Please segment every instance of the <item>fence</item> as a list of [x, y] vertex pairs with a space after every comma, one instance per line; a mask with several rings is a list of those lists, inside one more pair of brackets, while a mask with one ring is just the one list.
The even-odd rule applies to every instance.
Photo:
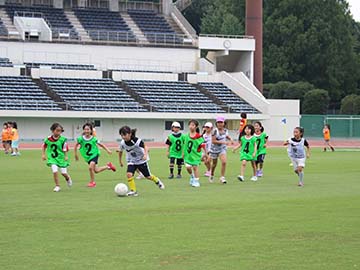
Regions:
[[331, 128], [331, 136], [339, 138], [360, 138], [360, 115], [302, 115], [300, 120], [301, 126], [305, 128], [305, 136], [308, 137], [319, 138], [323, 136], [322, 132], [324, 124], [330, 124]]

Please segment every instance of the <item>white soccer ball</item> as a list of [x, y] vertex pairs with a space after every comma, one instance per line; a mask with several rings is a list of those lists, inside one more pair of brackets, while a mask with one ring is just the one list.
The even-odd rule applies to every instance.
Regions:
[[127, 185], [123, 183], [120, 183], [115, 186], [114, 190], [117, 195], [122, 197], [127, 195], [128, 191], [128, 187]]

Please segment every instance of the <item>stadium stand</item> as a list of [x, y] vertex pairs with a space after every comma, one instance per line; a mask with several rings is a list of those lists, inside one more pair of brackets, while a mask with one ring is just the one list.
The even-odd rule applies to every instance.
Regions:
[[221, 107], [214, 103], [207, 97], [192, 85], [186, 82], [172, 81], [174, 82], [155, 81], [127, 80], [123, 83], [137, 94], [141, 98], [151, 105], [154, 111], [161, 112], [203, 113], [224, 113], [225, 111]]
[[78, 79], [56, 78], [42, 78], [42, 80], [46, 85], [50, 91], [52, 91], [70, 105], [73, 110], [80, 111], [103, 111], [132, 112], [146, 112], [147, 110], [143, 107], [134, 99], [113, 81], [110, 79]]
[[250, 113], [258, 113], [258, 111], [253, 107], [238, 96], [222, 83], [215, 83], [201, 82], [198, 84], [202, 89], [204, 91], [208, 91], [208, 97], [209, 95], [212, 99], [216, 99], [220, 102], [219, 103], [229, 107], [233, 113], [239, 113], [243, 112]]
[[45, 110], [49, 111], [56, 110], [61, 110], [61, 108], [49, 97], [28, 77], [12, 77], [0, 76], [0, 104], [1, 110]]
[[171, 27], [162, 15], [158, 14], [152, 10], [139, 10], [129, 9], [128, 13], [133, 20], [138, 26], [144, 34], [148, 41], [154, 43], [162, 43], [166, 44], [169, 43], [176, 44], [183, 43], [181, 39]]
[[118, 12], [113, 12], [103, 9], [74, 9], [75, 14], [81, 23], [85, 30], [87, 30], [89, 35], [92, 40], [103, 40], [131, 42], [135, 42], [136, 40], [135, 36], [129, 27], [121, 16]]
[[[31, 62], [33, 63], [23, 63], [25, 64], [27, 68], [39, 68], [42, 66], [49, 67], [53, 69], [58, 69], [77, 70], [96, 70], [95, 66], [93, 65], [75, 64], [69, 64], [51, 63], [37, 63]], [[0, 61], [0, 66], [1, 64], [1, 59]]]
[[13, 67], [13, 65], [11, 61], [7, 58], [4, 58], [0, 57], [0, 67]]
[[19, 12], [19, 14], [27, 15], [25, 13], [31, 13], [35, 16], [38, 17], [42, 16], [50, 25], [51, 31], [52, 29], [53, 38], [59, 38], [61, 34], [69, 34], [69, 39], [79, 39], [78, 33], [66, 16], [63, 9], [59, 9], [51, 7], [45, 6], [32, 6], [10, 5], [5, 6], [7, 13], [12, 20], [14, 20], [15, 12]]
[[8, 32], [4, 24], [1, 19], [0, 17], [0, 36], [7, 36], [8, 34]]

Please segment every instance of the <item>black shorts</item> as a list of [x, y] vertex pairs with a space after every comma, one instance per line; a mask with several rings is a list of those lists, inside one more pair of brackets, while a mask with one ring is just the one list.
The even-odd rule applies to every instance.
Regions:
[[175, 158], [176, 160], [176, 164], [179, 166], [184, 165], [184, 161], [183, 158], [178, 158], [170, 157], [170, 164], [175, 164]]
[[12, 142], [11, 140], [6, 140], [1, 142], [4, 144], [10, 144], [11, 146]]
[[262, 154], [258, 156], [256, 161], [254, 162], [257, 164], [264, 163], [265, 158], [265, 154]]
[[151, 175], [147, 162], [145, 162], [145, 163], [137, 165], [133, 164], [127, 166], [127, 173], [132, 173], [134, 176], [135, 171], [138, 170], [145, 176], [143, 177], [147, 177], [151, 176]]
[[99, 155], [98, 157], [98, 155], [96, 156], [90, 160], [89, 159], [88, 164], [92, 163], [90, 162], [95, 162], [93, 163], [98, 164]]

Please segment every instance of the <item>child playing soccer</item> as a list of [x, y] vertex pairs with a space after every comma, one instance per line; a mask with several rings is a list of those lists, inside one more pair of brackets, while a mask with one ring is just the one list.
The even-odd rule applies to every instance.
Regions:
[[213, 125], [211, 122], [207, 122], [203, 127], [203, 135], [202, 135], [205, 141], [206, 149], [206, 153], [208, 154], [203, 153], [202, 157], [202, 161], [203, 161], [207, 169], [207, 170], [204, 175], [205, 176], [210, 177], [211, 175], [211, 158], [209, 154], [210, 149], [212, 144], [212, 131]]
[[298, 186], [303, 187], [304, 185], [304, 172], [303, 172], [305, 165], [306, 158], [310, 158], [310, 148], [309, 144], [306, 139], [303, 138], [304, 130], [302, 127], [296, 127], [293, 133], [294, 137], [287, 140], [283, 145], [288, 146], [288, 153], [292, 161], [293, 167], [294, 167], [294, 171], [299, 177], [299, 179]]
[[237, 179], [240, 181], [245, 181], [244, 174], [247, 162], [251, 162], [252, 167], [253, 171], [253, 175], [250, 180], [253, 181], [257, 181], [255, 159], [257, 151], [256, 138], [254, 135], [255, 131], [254, 127], [249, 124], [245, 126], [244, 131], [244, 136], [241, 137], [240, 141], [238, 146], [233, 149], [233, 153], [234, 152], [239, 148], [241, 147], [240, 154], [240, 159], [242, 163], [241, 170], [241, 172]]
[[232, 145], [233, 143], [232, 137], [231, 139], [226, 128], [225, 118], [221, 116], [216, 118], [216, 127], [212, 134], [212, 143], [210, 151], [210, 155], [212, 162], [211, 170], [211, 174], [209, 177], [209, 181], [211, 184], [214, 180], [214, 174], [217, 164], [219, 158], [221, 162], [221, 172], [220, 183], [225, 184], [227, 183], [225, 176], [226, 167], [227, 159], [227, 149], [228, 139]]
[[188, 121], [189, 133], [185, 135], [185, 140], [184, 159], [185, 165], [187, 170], [190, 175], [190, 185], [193, 187], [200, 187], [199, 176], [199, 166], [201, 162], [202, 152], [201, 154], [201, 149], [204, 149], [206, 155], [205, 142], [203, 137], [201, 136], [199, 128], [199, 122], [195, 120]]
[[50, 128], [52, 135], [45, 139], [42, 148], [42, 160], [47, 160], [47, 166], [51, 167], [55, 184], [54, 192], [58, 192], [61, 190], [59, 182], [58, 171], [60, 168], [60, 172], [67, 182], [68, 187], [72, 187], [72, 181], [70, 176], [67, 171], [67, 167], [69, 166], [68, 149], [67, 139], [61, 135], [64, 131], [62, 126], [58, 123], [54, 123]]
[[258, 177], [262, 177], [263, 175], [263, 165], [265, 158], [265, 157], [267, 150], [266, 146], [267, 146], [268, 137], [264, 130], [263, 126], [262, 126], [261, 122], [258, 121], [254, 123], [255, 132], [254, 136], [256, 137], [257, 151], [255, 162], [257, 170], [256, 172], [256, 176]]
[[330, 126], [329, 124], [325, 124], [323, 129], [324, 143], [325, 145], [323, 149], [324, 149], [324, 152], [326, 152], [328, 146], [333, 152], [335, 151], [334, 147], [330, 144]]
[[180, 132], [181, 127], [180, 123], [176, 122], [173, 122], [171, 127], [172, 131], [172, 132], [168, 137], [166, 143], [168, 145], [167, 156], [170, 160], [170, 166], [169, 164], [170, 172], [169, 179], [173, 179], [174, 177], [174, 169], [175, 161], [176, 159], [177, 169], [177, 178], [182, 178], [181, 174], [183, 162], [184, 135]]
[[144, 143], [141, 139], [136, 137], [136, 129], [131, 129], [127, 126], [120, 127], [119, 133], [123, 140], [120, 142], [119, 159], [120, 166], [123, 167], [122, 156], [124, 151], [126, 151], [127, 169], [127, 177], [130, 190], [127, 194], [127, 196], [138, 196], [134, 176], [135, 171], [137, 170], [142, 173], [144, 177], [154, 182], [161, 190], [165, 190], [165, 186], [159, 178], [151, 174], [147, 161], [148, 161], [148, 150]]
[[74, 148], [75, 156], [76, 161], [80, 160], [79, 159], [77, 152], [78, 147], [80, 146], [80, 152], [85, 161], [89, 164], [90, 181], [87, 186], [90, 188], [96, 187], [95, 174], [99, 173], [106, 170], [111, 170], [115, 172], [116, 170], [115, 166], [109, 161], [106, 166], [97, 167], [100, 152], [98, 146], [104, 149], [108, 154], [112, 153], [104, 144], [100, 143], [98, 139], [93, 136], [93, 127], [91, 123], [87, 123], [83, 125], [83, 135], [78, 137]]

